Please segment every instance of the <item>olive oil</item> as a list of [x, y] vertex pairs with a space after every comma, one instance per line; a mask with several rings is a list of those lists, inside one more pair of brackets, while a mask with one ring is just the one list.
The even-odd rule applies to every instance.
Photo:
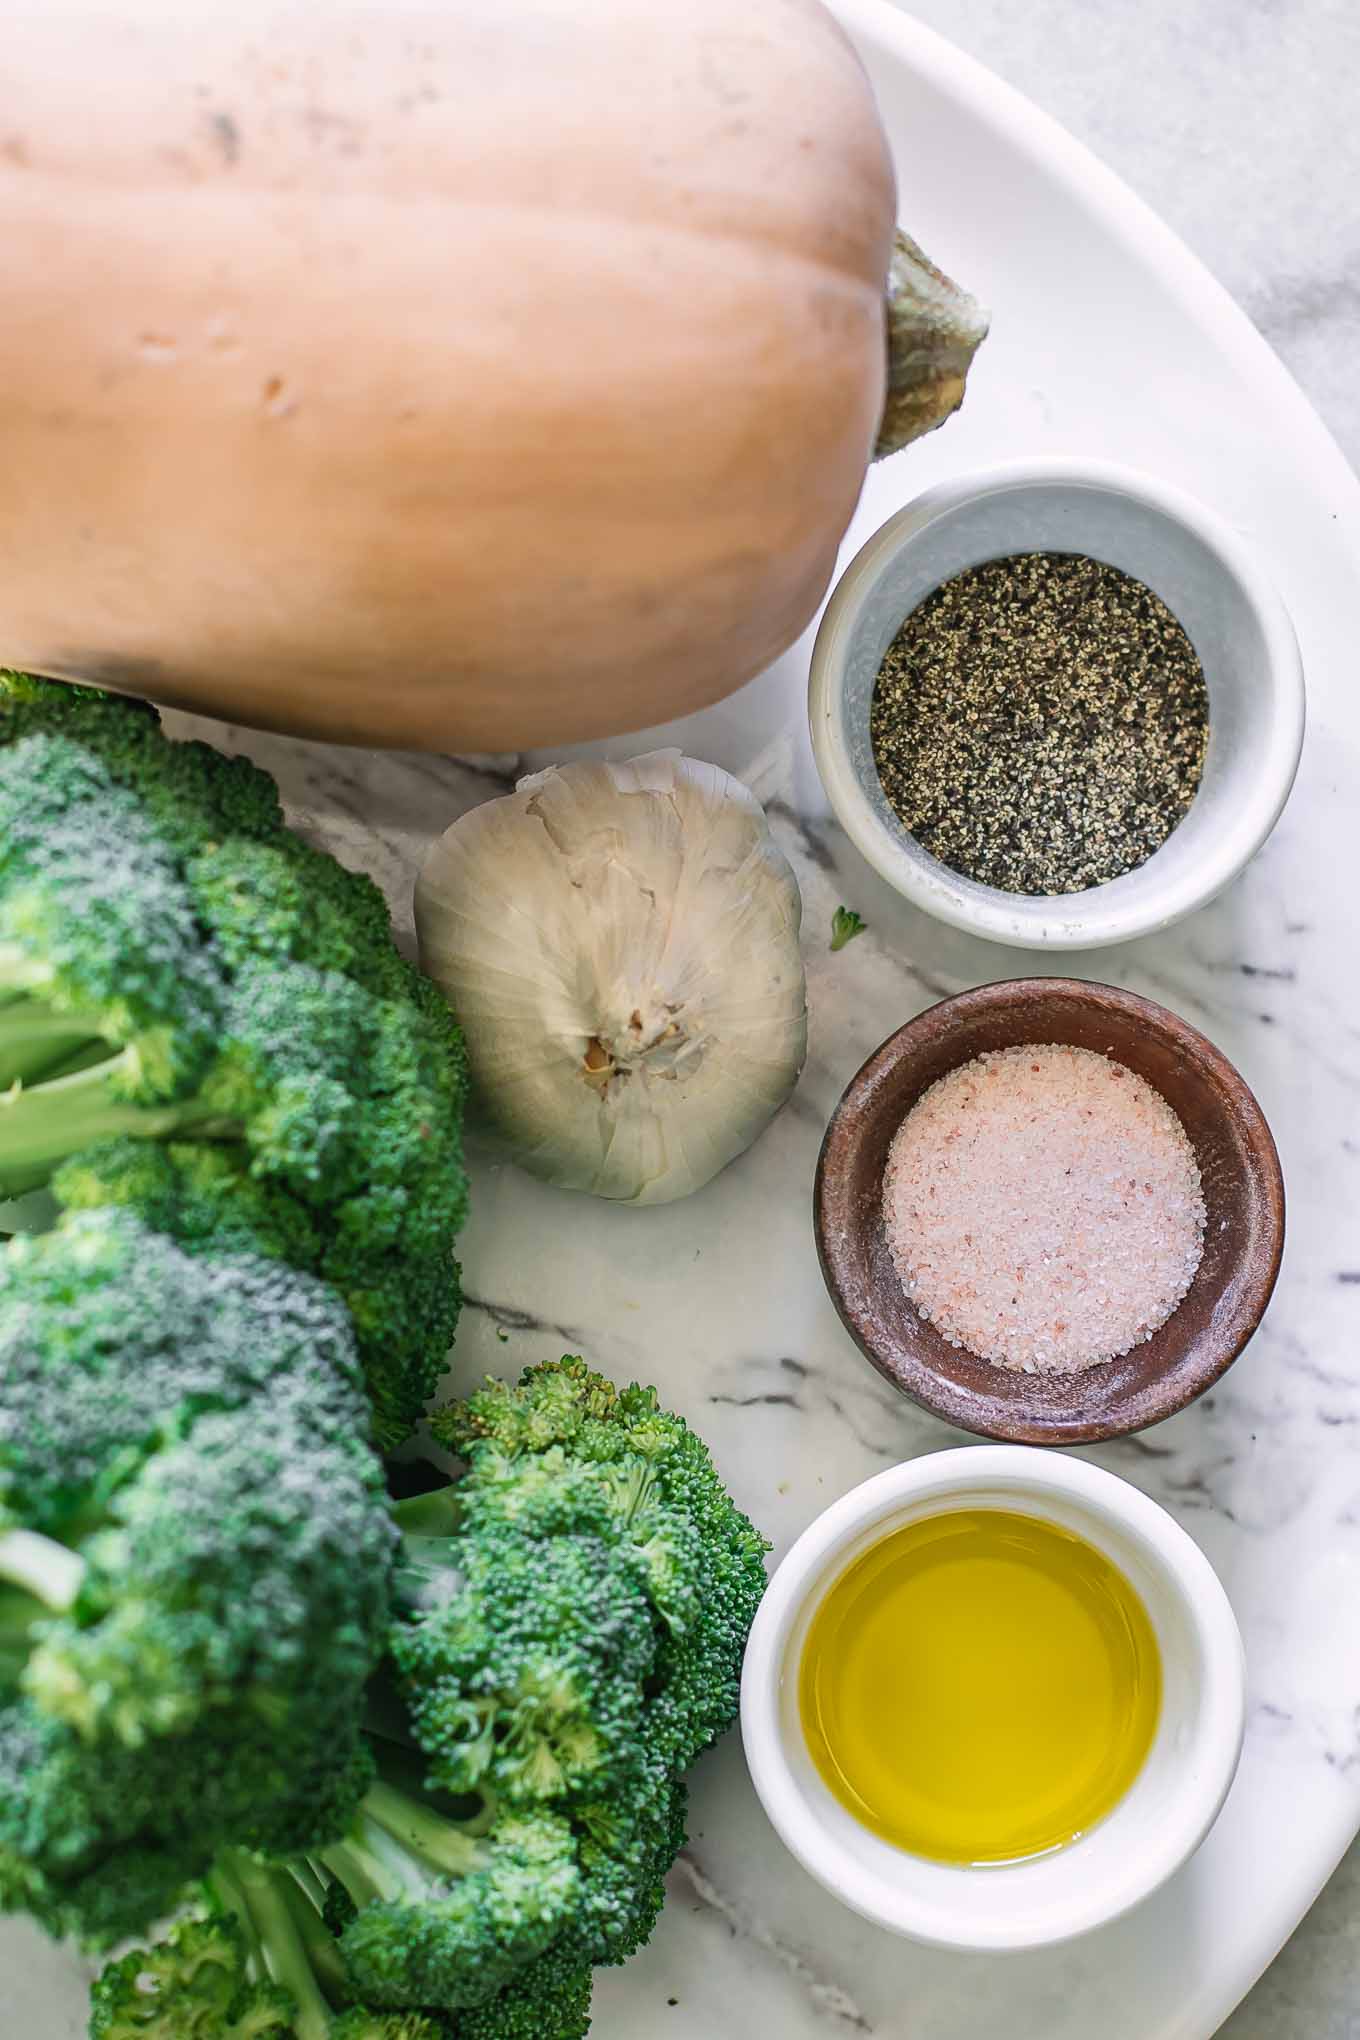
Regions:
[[1079, 1838], [1115, 1806], [1138, 1774], [1154, 1737], [1161, 1699], [1161, 1661], [1149, 1616], [1134, 1589], [1109, 1559], [1084, 1540], [1051, 1523], [1010, 1511], [980, 1508], [937, 1514], [902, 1526], [854, 1561], [828, 1591], [810, 1625], [800, 1667], [800, 1707], [808, 1747], [827, 1786], [850, 1812], [886, 1840], [913, 1854], [954, 1864], [1002, 1863], [1045, 1853]]

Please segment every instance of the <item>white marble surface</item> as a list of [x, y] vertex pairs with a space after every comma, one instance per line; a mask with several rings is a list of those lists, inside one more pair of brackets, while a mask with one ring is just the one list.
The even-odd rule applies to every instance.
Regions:
[[1360, 463], [1360, 129], [1354, 116], [1360, 68], [1360, 9], [1353, 0], [911, 0], [902, 10], [947, 36], [1056, 117], [1131, 185], [1178, 232], [1245, 309], [1291, 369], [1353, 463]]
[[[1220, 1828], [1189, 1874], [1123, 1926], [1054, 1957], [968, 1962], [891, 1942], [835, 1907], [786, 1858], [751, 1797], [735, 1738], [700, 1768], [691, 1841], [653, 1947], [597, 1988], [597, 2040], [825, 2040], [828, 2035], [936, 2040], [1205, 2040], [1224, 2007], [1225, 1974], [1247, 1983], [1277, 1891], [1317, 1882], [1360, 1813], [1360, 1468], [1351, 1445], [1360, 1416], [1359, 1249], [1349, 1217], [1360, 1167], [1352, 899], [1358, 730], [1336, 639], [1317, 619], [1339, 563], [1304, 484], [1246, 405], [1250, 382], [1195, 358], [1196, 405], [1179, 415], [1173, 389], [1184, 362], [1143, 348], [1134, 291], [1117, 327], [1092, 305], [1065, 317], [1062, 264], [1050, 247], [1008, 267], [1007, 231], [969, 218], [955, 187], [909, 191], [903, 211], [1004, 313], [966, 417], [871, 485], [859, 537], [908, 493], [964, 463], [1053, 444], [1140, 460], [1208, 494], [1267, 546], [1304, 630], [1315, 687], [1313, 733], [1295, 801], [1266, 853], [1223, 901], [1169, 936], [1092, 958], [1086, 973], [1149, 991], [1203, 1025], [1244, 1070], [1277, 1129], [1291, 1191], [1292, 1235], [1280, 1294], [1260, 1338], [1214, 1394], [1155, 1433], [1093, 1454], [1173, 1507], [1219, 1566], [1248, 1634], [1253, 1706], [1244, 1768]], [[464, 1251], [471, 1296], [453, 1381], [578, 1347], [607, 1369], [652, 1378], [703, 1427], [744, 1501], [782, 1548], [824, 1502], [888, 1461], [958, 1439], [887, 1389], [856, 1355], [825, 1302], [812, 1255], [807, 1198], [821, 1127], [847, 1077], [889, 1029], [940, 994], [1024, 968], [1024, 960], [924, 922], [875, 881], [824, 816], [806, 750], [798, 691], [807, 646], [688, 735], [691, 747], [743, 773], [767, 802], [804, 888], [812, 1022], [810, 1064], [793, 1104], [754, 1151], [691, 1203], [647, 1213], [605, 1209], [483, 1163]], [[1357, 178], [1334, 159], [1356, 18], [1350, 3], [1210, 0], [937, 0], [924, 10], [1093, 140], [1190, 238], [1268, 324], [1273, 305], [1300, 367], [1333, 358], [1325, 329], [1344, 319]], [[426, 839], [464, 805], [498, 791], [514, 766], [341, 753], [255, 736], [238, 741], [275, 770], [297, 815], [383, 882], [408, 925], [410, 876]], [[1354, 1946], [1327, 1912], [1314, 1954], [1237, 2014], [1233, 2040], [1347, 2040], [1356, 2030], [1341, 1978]], [[76, 1977], [59, 1954], [7, 1933], [0, 1942], [2, 2040], [73, 2040], [82, 2031]], [[871, 931], [835, 958], [825, 948], [831, 911], [842, 899], [865, 913]], [[1354, 449], [1360, 415], [1335, 419]]]
[[[1049, 111], [1131, 184], [1188, 243], [1244, 308], [1290, 368], [1353, 464], [1360, 465], [1360, 133], [1355, 120], [1356, 82], [1360, 75], [1360, 7], [1353, 0], [988, 0], [912, 0], [905, 10], [954, 41]], [[1223, 2040], [1355, 2040], [1360, 2033], [1360, 1851], [1351, 1850], [1292, 1940], [1222, 2030]]]

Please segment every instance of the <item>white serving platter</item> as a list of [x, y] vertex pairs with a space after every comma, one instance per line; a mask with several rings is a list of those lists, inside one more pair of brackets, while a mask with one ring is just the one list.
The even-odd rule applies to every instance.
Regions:
[[[1246, 1635], [1251, 1687], [1246, 1756], [1222, 1819], [1196, 1858], [1168, 1889], [1116, 1926], [1048, 1954], [972, 1959], [925, 1950], [876, 1932], [838, 1907], [788, 1859], [753, 1799], [735, 1736], [699, 1769], [691, 1841], [652, 1947], [597, 1985], [595, 2040], [852, 2040], [1207, 2040], [1294, 1927], [1360, 1824], [1360, 1229], [1360, 949], [1354, 936], [1360, 772], [1360, 488], [1300, 392], [1245, 318], [1175, 238], [1083, 148], [983, 69], [879, 0], [840, 0], [839, 11], [869, 67], [898, 158], [902, 218], [934, 256], [991, 305], [995, 321], [960, 418], [872, 475], [842, 558], [915, 492], [975, 464], [1066, 451], [1134, 464], [1201, 496], [1263, 553], [1297, 623], [1310, 689], [1310, 735], [1293, 801], [1263, 854], [1226, 896], [1175, 931], [1062, 966], [1138, 989], [1184, 1012], [1226, 1049], [1258, 1093], [1281, 1146], [1291, 1209], [1286, 1271], [1262, 1333], [1213, 1395], [1157, 1431], [1089, 1455], [1140, 1484], [1179, 1516], [1219, 1568]], [[827, 1501], [892, 1460], [962, 1441], [879, 1382], [841, 1331], [817, 1277], [808, 1211], [822, 1126], [847, 1078], [883, 1036], [938, 995], [1027, 970], [1027, 959], [925, 921], [877, 880], [827, 818], [806, 743], [807, 640], [729, 703], [672, 729], [607, 747], [623, 754], [659, 735], [745, 775], [767, 803], [804, 888], [812, 1023], [810, 1064], [794, 1103], [753, 1151], [690, 1203], [639, 1213], [556, 1194], [488, 1161], [477, 1165], [475, 1214], [462, 1243], [470, 1294], [453, 1382], [577, 1349], [611, 1372], [653, 1379], [708, 1435], [733, 1485], [782, 1550]], [[410, 878], [424, 845], [457, 811], [499, 790], [512, 761], [476, 766], [337, 751], [204, 727], [275, 769], [295, 814], [350, 860], [375, 871], [408, 927]], [[84, 2031], [84, 1973], [71, 1957], [14, 1923], [0, 1928], [0, 2040], [76, 2040]], [[842, 900], [865, 915], [870, 931], [834, 959], [826, 951], [831, 912]]]

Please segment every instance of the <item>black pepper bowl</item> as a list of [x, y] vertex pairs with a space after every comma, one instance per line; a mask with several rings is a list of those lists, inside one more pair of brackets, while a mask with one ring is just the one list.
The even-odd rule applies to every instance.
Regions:
[[[865, 1355], [888, 1381], [938, 1416], [976, 1434], [1007, 1441], [1051, 1445], [1085, 1443], [1138, 1431], [1177, 1412], [1217, 1381], [1249, 1341], [1261, 1321], [1277, 1279], [1284, 1241], [1284, 1188], [1275, 1144], [1260, 1107], [1239, 1073], [1208, 1040], [1174, 1013], [1133, 993], [1070, 979], [1027, 979], [983, 986], [929, 1008], [889, 1038], [853, 1077], [828, 1124], [815, 1177], [814, 1222], [823, 1277], [843, 1323]], [[1108, 1055], [1139, 1075], [1168, 1102], [1183, 1124], [1200, 1168], [1207, 1218], [1202, 1258], [1186, 1296], [1161, 1329], [1123, 1356], [1064, 1376], [1010, 1372], [949, 1344], [933, 1324], [920, 1318], [902, 1288], [887, 1242], [882, 1210], [884, 1172], [893, 1135], [924, 1090], [948, 1072], [987, 1050], [1060, 1042]]]
[[[1066, 457], [1002, 464], [932, 488], [891, 518], [858, 553], [838, 583], [819, 628], [812, 660], [809, 705], [813, 749], [829, 802], [856, 847], [893, 887], [929, 914], [975, 934], [1016, 946], [1053, 949], [1100, 947], [1164, 928], [1204, 904], [1238, 874], [1269, 835], [1291, 791], [1303, 743], [1305, 696], [1299, 649], [1288, 614], [1253, 552], [1221, 518], [1176, 488], [1111, 464]], [[1202, 778], [1186, 816], [1143, 864], [1103, 884], [1067, 894], [1031, 896], [976, 883], [933, 858], [905, 829], [886, 798], [874, 763], [869, 712], [880, 664], [905, 617], [945, 581], [988, 560], [1033, 552], [1080, 554], [1118, 568], [1153, 590], [1185, 630], [1203, 669], [1209, 704], [1209, 737]]]

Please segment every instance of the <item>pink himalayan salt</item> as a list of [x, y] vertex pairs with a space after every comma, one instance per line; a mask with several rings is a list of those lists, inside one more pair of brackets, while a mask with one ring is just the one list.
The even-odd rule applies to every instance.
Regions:
[[1185, 1130], [1166, 1100], [1127, 1067], [1089, 1050], [1047, 1043], [982, 1054], [939, 1080], [919, 1098], [892, 1141], [884, 1186], [884, 1218], [893, 1260], [910, 1300], [950, 1343], [1011, 1370], [1060, 1374], [1108, 1361], [1146, 1340], [1166, 1321], [1186, 1293], [1200, 1262], [1206, 1216], [1199, 1169]]

